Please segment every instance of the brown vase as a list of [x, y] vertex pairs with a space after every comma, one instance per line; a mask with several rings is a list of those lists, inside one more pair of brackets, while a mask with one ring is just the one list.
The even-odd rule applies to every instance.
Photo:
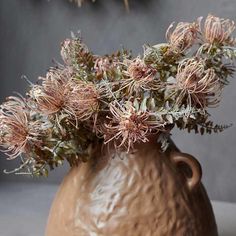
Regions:
[[187, 154], [179, 152], [172, 143], [165, 153], [160, 151], [160, 147], [154, 139], [147, 143], [137, 145], [133, 153], [129, 153], [98, 148], [92, 160], [77, 167], [72, 168], [64, 180], [56, 196], [51, 209], [46, 230], [46, 236], [217, 236], [217, 229], [211, 205], [201, 181], [201, 166], [195, 158]]

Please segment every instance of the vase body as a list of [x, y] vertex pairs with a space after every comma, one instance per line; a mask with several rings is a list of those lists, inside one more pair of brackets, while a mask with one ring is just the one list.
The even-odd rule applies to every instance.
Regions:
[[164, 154], [155, 140], [149, 142], [144, 144], [136, 145], [135, 149], [132, 153], [120, 152], [114, 150], [99, 149], [94, 154], [94, 158], [88, 162], [72, 168], [62, 183], [53, 203], [49, 217], [46, 232], [46, 236], [217, 236], [217, 229], [211, 205], [201, 181], [201, 169], [199, 164], [192, 156], [179, 152], [172, 144]]

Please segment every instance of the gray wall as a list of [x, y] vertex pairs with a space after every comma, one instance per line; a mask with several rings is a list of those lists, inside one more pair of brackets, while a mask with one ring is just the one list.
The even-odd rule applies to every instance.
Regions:
[[[163, 41], [166, 28], [173, 20], [178, 21], [184, 20], [190, 21], [201, 15], [206, 16], [208, 12], [224, 17], [235, 19], [236, 0], [134, 0], [130, 0], [131, 12], [127, 15], [121, 0], [99, 0], [94, 4], [86, 4], [80, 9], [64, 0], [0, 0], [0, 7], [0, 73], [1, 77], [0, 90], [1, 102], [5, 96], [10, 95], [14, 91], [24, 92], [27, 84], [19, 78], [24, 74], [32, 81], [36, 81], [38, 75], [44, 75], [47, 69], [52, 63], [52, 59], [60, 60], [59, 51], [60, 42], [70, 35], [70, 31], [81, 30], [84, 40], [93, 51], [98, 54], [110, 53], [122, 45], [133, 50], [135, 54], [142, 52], [142, 43], [148, 43], [153, 44]], [[236, 201], [236, 125], [222, 134], [209, 136], [201, 136], [177, 131], [173, 131], [173, 138], [177, 145], [185, 152], [191, 153], [198, 158], [202, 165], [204, 173], [203, 180], [212, 199], [231, 201]], [[212, 111], [215, 121], [226, 123], [236, 122], [236, 80], [232, 79], [231, 85], [226, 88], [220, 108]], [[49, 179], [31, 179], [21, 176], [0, 175], [0, 181], [22, 181], [59, 182], [69, 167], [65, 166], [51, 173]], [[6, 168], [13, 168], [16, 163], [6, 161], [5, 157], [1, 157], [0, 164], [1, 171]]]

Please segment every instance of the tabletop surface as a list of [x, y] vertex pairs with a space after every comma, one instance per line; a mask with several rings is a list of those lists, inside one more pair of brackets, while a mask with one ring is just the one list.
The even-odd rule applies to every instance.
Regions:
[[[0, 236], [43, 236], [48, 214], [52, 200], [57, 190], [58, 186], [54, 185], [23, 183], [0, 183]], [[212, 203], [218, 227], [219, 236], [236, 236], [236, 204], [230, 203], [213, 201]]]

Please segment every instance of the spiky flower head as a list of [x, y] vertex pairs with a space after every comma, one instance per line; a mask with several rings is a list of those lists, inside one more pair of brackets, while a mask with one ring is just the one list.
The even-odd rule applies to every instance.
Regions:
[[41, 85], [36, 85], [30, 90], [29, 94], [33, 99], [34, 100], [38, 110], [44, 114], [47, 115], [52, 115], [57, 113], [63, 109], [64, 103], [68, 94], [70, 89], [68, 85], [68, 80], [69, 80], [67, 72], [64, 70], [56, 69], [52, 69], [46, 74], [46, 78], [42, 77], [38, 78], [42, 81]]
[[113, 140], [118, 147], [126, 146], [128, 152], [131, 147], [137, 142], [148, 142], [148, 133], [153, 132], [157, 132], [163, 129], [164, 123], [157, 120], [153, 119], [152, 115], [148, 111], [144, 111], [135, 109], [135, 108], [131, 102], [127, 102], [122, 108], [118, 103], [115, 102], [110, 104], [110, 109], [111, 117], [109, 117], [110, 121], [104, 125], [104, 134], [105, 142], [108, 143]]
[[9, 156], [10, 159], [12, 159], [23, 153], [26, 153], [30, 151], [30, 147], [34, 145], [40, 145], [42, 136], [45, 132], [43, 129], [43, 124], [35, 119], [35, 121], [31, 120], [30, 113], [24, 100], [20, 98], [16, 97], [9, 97], [7, 101], [1, 105], [0, 110], [0, 141], [1, 145], [5, 151]]
[[66, 116], [73, 119], [77, 120], [84, 120], [90, 118], [97, 110], [99, 106], [99, 94], [94, 84], [90, 82], [84, 82], [79, 80], [72, 77], [65, 70], [61, 70], [52, 70], [48, 72], [45, 78], [41, 78], [43, 84], [39, 85], [36, 85], [31, 89], [30, 94], [36, 104], [36, 108], [45, 115], [57, 117], [60, 115], [64, 118]]
[[191, 47], [192, 47], [198, 37], [199, 31], [199, 23], [197, 22], [190, 23], [186, 22], [181, 22], [176, 25], [175, 29], [173, 29], [174, 25], [174, 23], [172, 23], [169, 27], [166, 32], [166, 37], [170, 47], [168, 52], [170, 53], [174, 53], [178, 54], [184, 52]]
[[70, 92], [69, 92], [64, 104], [64, 111], [77, 120], [83, 121], [88, 119], [98, 112], [100, 95], [98, 90], [94, 84], [90, 82], [77, 81], [73, 79], [67, 84], [70, 88]]
[[190, 58], [192, 59], [187, 59], [183, 61], [179, 64], [178, 71], [176, 77], [176, 85], [180, 92], [177, 102], [182, 102], [186, 97], [188, 102], [189, 103], [194, 106], [195, 105], [202, 107], [210, 106], [215, 105], [219, 102], [219, 95], [221, 90], [221, 86], [219, 80], [214, 71], [214, 69], [210, 68], [207, 69], [206, 66], [205, 61], [200, 59], [194, 58]]
[[232, 33], [233, 32], [235, 28], [235, 22], [228, 19], [220, 18], [213, 15], [209, 14], [206, 19], [204, 25], [204, 29], [203, 33], [204, 39], [207, 43], [212, 44], [216, 44], [231, 45], [235, 44], [235, 39], [231, 37]]
[[134, 91], [139, 91], [140, 89], [141, 88], [145, 90], [152, 89], [157, 89], [159, 86], [159, 82], [158, 77], [157, 70], [148, 65], [146, 65], [144, 61], [140, 58], [139, 57], [133, 60], [125, 60], [124, 64], [125, 64], [127, 68], [125, 72], [124, 73], [126, 76], [126, 78], [122, 80], [122, 86], [123, 88], [127, 88], [129, 93], [131, 93]]

